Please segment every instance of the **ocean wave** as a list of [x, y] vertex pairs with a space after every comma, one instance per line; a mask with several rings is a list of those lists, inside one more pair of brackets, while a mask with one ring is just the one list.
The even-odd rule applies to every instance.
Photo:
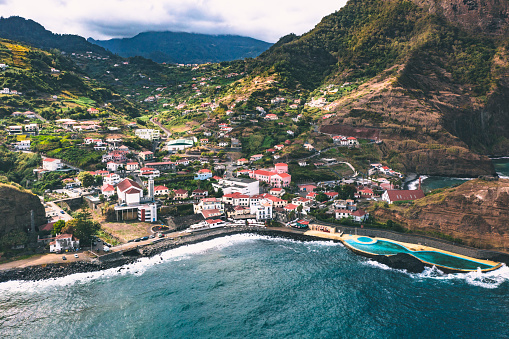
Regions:
[[509, 176], [502, 174], [504, 173], [498, 172], [497, 171], [497, 175], [498, 175], [500, 179], [509, 179]]
[[410, 273], [405, 270], [391, 268], [388, 266], [377, 262], [373, 260], [368, 260], [364, 262], [370, 266], [385, 270], [392, 270], [404, 273], [414, 278], [423, 280], [424, 279], [430, 279], [444, 281], [462, 281], [467, 283], [467, 284], [489, 289], [495, 289], [505, 282], [509, 282], [509, 268], [504, 264], [500, 268], [493, 271], [485, 272], [477, 271], [466, 273], [445, 273], [436, 267], [426, 267], [424, 271], [420, 273]]
[[509, 157], [505, 156], [501, 157], [490, 157], [490, 160], [496, 160], [509, 159]]
[[422, 175], [413, 180], [408, 182], [407, 185], [407, 189], [410, 190], [415, 190], [418, 188], [419, 180], [420, 178], [421, 182], [421, 183], [429, 177], [425, 175]]
[[[237, 234], [235, 235], [227, 236], [175, 248], [148, 258], [140, 258], [136, 262], [121, 266], [104, 270], [93, 272], [77, 273], [62, 277], [37, 281], [25, 281], [17, 280], [0, 283], [0, 293], [7, 292], [14, 292], [35, 293], [42, 292], [48, 288], [71, 286], [75, 284], [85, 284], [98, 279], [105, 279], [117, 276], [128, 275], [143, 275], [147, 269], [153, 266], [173, 261], [180, 261], [206, 252], [210, 250], [220, 250], [238, 244], [261, 240], [267, 240], [285, 243], [297, 243], [302, 241], [254, 234]], [[342, 246], [342, 244], [325, 240], [323, 241], [309, 242], [310, 246]]]

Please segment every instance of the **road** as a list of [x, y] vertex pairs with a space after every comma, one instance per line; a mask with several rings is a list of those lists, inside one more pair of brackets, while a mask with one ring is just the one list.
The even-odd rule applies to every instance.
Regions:
[[[0, 270], [4, 270], [16, 268], [22, 268], [30, 266], [34, 266], [39, 265], [57, 263], [66, 263], [80, 261], [88, 261], [91, 259], [90, 255], [88, 251], [80, 251], [78, 252], [72, 252], [60, 254], [51, 253], [38, 255], [25, 259], [9, 262], [4, 264], [0, 264]], [[73, 254], [78, 254], [79, 258], [75, 258]], [[66, 260], [61, 259], [65, 255]]]
[[166, 128], [161, 124], [157, 118], [158, 117], [154, 117], [150, 119], [151, 122], [155, 124], [160, 128], [166, 133], [168, 139], [172, 134], [171, 131]]

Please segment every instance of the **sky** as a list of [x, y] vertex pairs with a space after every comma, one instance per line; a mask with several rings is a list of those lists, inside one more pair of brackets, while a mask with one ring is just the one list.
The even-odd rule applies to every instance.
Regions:
[[103, 39], [133, 36], [144, 31], [179, 31], [210, 34], [231, 34], [248, 36], [269, 42], [275, 42], [281, 37], [290, 33], [300, 35], [312, 29], [325, 16], [338, 10], [345, 4], [347, 0], [315, 0], [311, 1], [295, 0], [0, 0], [0, 14], [4, 17], [19, 16], [36, 21], [54, 33], [76, 34], [86, 38]]

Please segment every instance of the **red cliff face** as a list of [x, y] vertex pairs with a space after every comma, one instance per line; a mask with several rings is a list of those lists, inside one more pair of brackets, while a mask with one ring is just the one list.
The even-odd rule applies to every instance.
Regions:
[[505, 0], [411, 0], [416, 4], [427, 9], [432, 13], [442, 15], [452, 23], [472, 32], [482, 33], [490, 35], [498, 35], [503, 36], [509, 33], [509, 1]]

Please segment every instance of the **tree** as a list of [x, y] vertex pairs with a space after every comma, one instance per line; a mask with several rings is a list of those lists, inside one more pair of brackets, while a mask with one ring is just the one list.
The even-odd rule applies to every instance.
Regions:
[[26, 243], [28, 242], [28, 237], [26, 233], [22, 231], [18, 230], [13, 230], [3, 236], [0, 240], [0, 246], [4, 247], [5, 248], [10, 248], [14, 246], [27, 244]]
[[65, 226], [65, 221], [63, 220], [58, 220], [53, 226], [53, 230], [51, 232], [52, 235], [55, 236], [58, 234], [60, 234], [62, 230]]
[[92, 220], [86, 219], [84, 215], [81, 212], [77, 217], [67, 222], [65, 227], [62, 231], [62, 233], [71, 234], [76, 237], [80, 240], [82, 244], [90, 242], [92, 238], [100, 229], [100, 224]]
[[316, 199], [317, 201], [322, 202], [326, 201], [328, 200], [328, 196], [325, 193], [321, 192], [317, 194]]
[[78, 175], [78, 179], [81, 183], [83, 187], [88, 187], [92, 186], [95, 182], [95, 179], [93, 175], [92, 175], [88, 172], [80, 172]]

